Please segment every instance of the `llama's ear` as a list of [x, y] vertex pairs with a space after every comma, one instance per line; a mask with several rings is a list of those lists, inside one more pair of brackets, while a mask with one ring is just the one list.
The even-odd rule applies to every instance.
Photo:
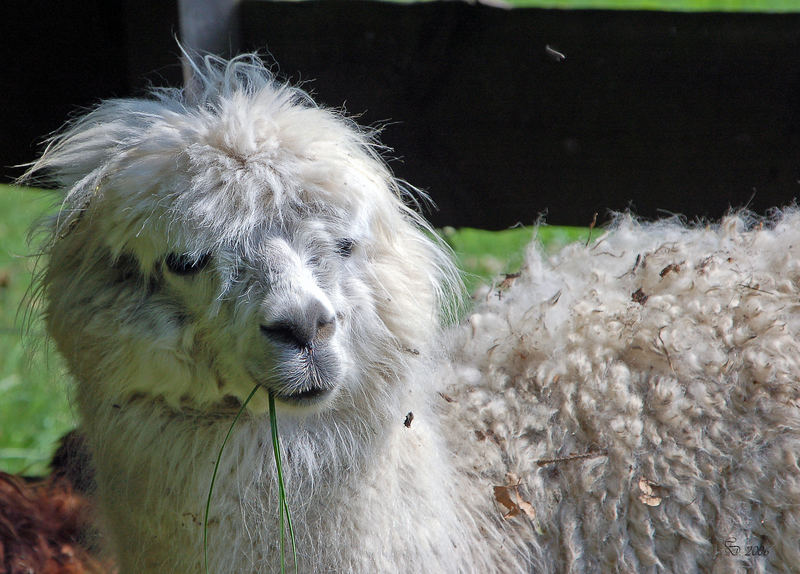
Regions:
[[180, 149], [177, 140], [181, 137], [163, 126], [161, 121], [169, 111], [163, 103], [157, 100], [120, 99], [104, 101], [91, 111], [68, 124], [63, 132], [51, 138], [40, 158], [31, 164], [18, 182], [28, 184], [43, 184], [61, 189], [64, 195], [54, 231], [57, 237], [67, 236], [80, 221], [82, 216], [115, 184], [119, 172], [126, 172], [125, 179], [135, 187], [145, 180], [150, 188], [156, 183], [165, 166], [175, 159], [170, 150]]
[[[26, 183], [45, 183], [59, 187], [70, 195], [75, 194], [83, 197], [83, 192], [92, 192], [101, 186], [102, 181], [129, 164], [136, 157], [148, 155], [146, 149], [158, 147], [155, 156], [173, 143], [173, 138], [162, 129], [158, 134], [150, 133], [169, 110], [163, 101], [138, 99], [115, 99], [101, 102], [92, 110], [67, 124], [61, 132], [48, 140], [46, 148], [41, 157], [31, 164], [20, 180]], [[135, 153], [138, 148], [142, 153]]]
[[55, 186], [64, 192], [60, 208], [53, 224], [53, 232], [58, 239], [64, 238], [77, 226], [82, 216], [90, 206], [93, 199], [100, 195], [103, 177], [109, 162], [110, 139], [106, 139], [106, 146], [98, 146], [95, 142], [91, 142], [82, 129], [87, 122], [79, 121], [66, 132], [52, 139], [41, 157], [33, 163], [18, 182], [28, 184], [43, 184], [49, 187]]
[[59, 240], [64, 238], [70, 234], [80, 222], [81, 218], [89, 208], [93, 198], [100, 194], [100, 186], [98, 185], [88, 193], [82, 193], [80, 198], [76, 201], [73, 197], [74, 204], [71, 207], [65, 200], [58, 213], [54, 227], [55, 238]]
[[90, 127], [84, 116], [69, 126], [64, 132], [53, 137], [48, 141], [46, 149], [38, 159], [27, 166], [26, 172], [17, 180], [17, 184], [59, 188], [64, 194], [58, 214], [51, 220], [52, 231], [56, 239], [63, 239], [75, 228], [94, 197], [100, 190], [100, 173], [108, 160], [107, 146], [97, 146], [85, 133]]

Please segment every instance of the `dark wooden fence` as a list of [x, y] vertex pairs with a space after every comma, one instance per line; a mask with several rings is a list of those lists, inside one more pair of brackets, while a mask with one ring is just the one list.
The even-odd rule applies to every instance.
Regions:
[[[631, 209], [650, 218], [666, 212], [717, 217], [730, 207], [749, 206], [758, 211], [791, 202], [800, 193], [800, 15], [716, 14], [586, 11], [506, 10], [455, 2], [405, 5], [370, 2], [241, 2], [234, 48], [268, 50], [280, 75], [305, 84], [325, 105], [344, 107], [367, 123], [387, 123], [382, 140], [393, 149], [395, 174], [428, 191], [440, 208], [431, 216], [436, 224], [496, 228], [532, 223], [543, 211], [551, 223], [587, 225], [597, 211], [602, 220], [610, 210]], [[75, 39], [76, 50], [52, 52], [50, 58], [27, 62], [15, 72], [36, 89], [18, 94], [19, 100], [1, 111], [4, 133], [8, 117], [16, 118], [15, 150], [33, 156], [29, 144], [35, 136], [56, 127], [65, 108], [110, 95], [125, 95], [141, 87], [143, 75], [153, 69], [172, 83], [181, 81], [173, 36], [178, 33], [177, 7], [160, 1], [158, 19], [129, 16], [142, 5], [122, 1], [118, 13], [99, 0], [119, 34], [101, 26], [88, 36], [71, 26], [59, 33]], [[47, 124], [32, 134], [30, 117]], [[58, 67], [56, 86], [46, 72]], [[2, 159], [10, 152], [3, 137]]]

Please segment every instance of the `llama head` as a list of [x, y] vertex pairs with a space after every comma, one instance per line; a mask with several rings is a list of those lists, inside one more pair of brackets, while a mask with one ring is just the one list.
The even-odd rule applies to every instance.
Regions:
[[[283, 405], [306, 411], [345, 405], [366, 394], [385, 394], [388, 389], [364, 389], [370, 380], [392, 385], [388, 364], [395, 370], [427, 350], [455, 275], [448, 258], [422, 219], [404, 203], [409, 197], [379, 157], [368, 134], [337, 113], [316, 106], [302, 91], [277, 83], [254, 56], [225, 61], [210, 57], [194, 61], [195, 84], [188, 90], [154, 90], [149, 99], [109, 100], [72, 124], [52, 142], [30, 173], [48, 172], [66, 193], [59, 214], [51, 221], [45, 254], [50, 258], [42, 279], [48, 329], [82, 387], [113, 402], [152, 397], [176, 409], [208, 409], [241, 401], [257, 383], [268, 389]], [[265, 409], [267, 393], [259, 393], [250, 408]]]

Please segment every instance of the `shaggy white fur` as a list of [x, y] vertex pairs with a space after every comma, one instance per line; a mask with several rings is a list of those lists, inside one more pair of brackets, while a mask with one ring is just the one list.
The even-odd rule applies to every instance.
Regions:
[[[267, 411], [267, 390], [277, 397], [286, 482], [297, 537], [300, 572], [458, 572], [728, 570], [739, 564], [776, 572], [800, 563], [798, 432], [800, 217], [791, 212], [749, 232], [733, 217], [718, 228], [689, 229], [669, 223], [643, 227], [627, 219], [589, 247], [573, 246], [550, 261], [532, 247], [523, 276], [507, 291], [490, 293], [475, 315], [445, 336], [439, 327], [459, 289], [454, 267], [426, 223], [406, 203], [411, 199], [380, 160], [370, 136], [333, 111], [318, 108], [302, 92], [276, 83], [255, 57], [195, 60], [196, 83], [188, 90], [154, 90], [150, 99], [106, 101], [58, 135], [29, 173], [49, 173], [66, 192], [60, 215], [51, 222], [45, 250], [49, 262], [41, 279], [48, 329], [77, 381], [77, 400], [96, 471], [103, 525], [122, 572], [199, 572], [202, 567], [202, 515], [217, 449], [236, 409], [254, 385], [262, 385], [223, 456], [209, 524], [211, 572], [270, 572], [279, 569], [278, 508]], [[748, 545], [765, 551], [745, 557]], [[452, 361], [442, 353], [449, 340]]]

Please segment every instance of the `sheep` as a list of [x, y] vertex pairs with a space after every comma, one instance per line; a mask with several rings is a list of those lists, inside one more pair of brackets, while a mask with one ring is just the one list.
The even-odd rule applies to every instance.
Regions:
[[718, 226], [644, 225], [623, 217], [603, 238], [548, 258], [532, 245], [521, 276], [490, 292], [467, 320], [457, 324], [461, 283], [448, 250], [414, 208], [421, 196], [395, 179], [382, 159], [375, 135], [334, 111], [319, 107], [305, 93], [275, 80], [254, 55], [226, 60], [210, 56], [190, 59], [195, 79], [186, 89], [154, 89], [147, 98], [104, 101], [53, 139], [27, 177], [50, 177], [65, 193], [60, 211], [48, 224], [42, 249], [47, 262], [38, 280], [46, 327], [76, 382], [75, 395], [92, 467], [102, 538], [121, 573], [203, 571], [204, 508], [217, 453], [233, 418], [254, 386], [259, 386], [223, 453], [208, 518], [209, 572], [272, 572], [280, 570], [277, 486], [269, 428], [268, 395], [277, 402], [284, 475], [301, 572], [386, 572], [727, 571], [745, 564], [757, 571], [784, 571], [800, 563], [797, 446], [798, 305], [800, 216], [791, 210], [758, 223], [733, 215]]

